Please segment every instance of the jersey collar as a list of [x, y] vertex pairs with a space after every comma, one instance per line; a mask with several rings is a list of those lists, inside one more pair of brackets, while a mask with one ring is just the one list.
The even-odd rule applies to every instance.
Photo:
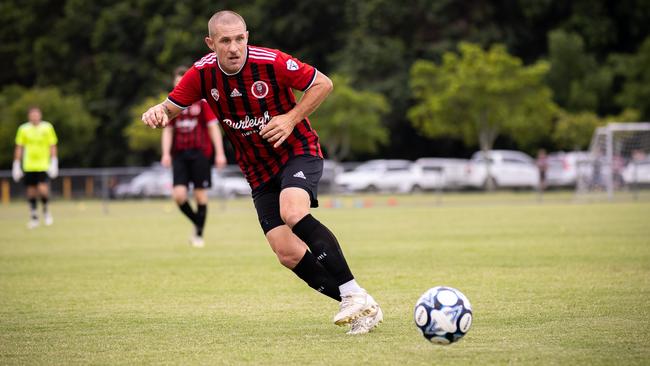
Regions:
[[216, 57], [218, 66], [221, 72], [226, 75], [229, 76], [233, 76], [238, 74], [244, 67], [247, 64], [248, 60], [248, 54], [249, 56], [248, 48], [248, 44], [246, 47], [246, 51], [245, 60], [241, 67], [240, 68], [240, 69], [233, 73], [229, 73], [224, 70], [223, 69], [220, 64], [218, 57]]

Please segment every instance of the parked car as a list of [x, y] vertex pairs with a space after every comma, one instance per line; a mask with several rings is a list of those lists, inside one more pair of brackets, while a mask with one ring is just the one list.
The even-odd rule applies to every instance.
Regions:
[[[468, 187], [485, 189], [491, 184], [496, 188], [504, 187], [515, 188], [537, 188], [539, 184], [539, 172], [534, 160], [528, 155], [522, 152], [509, 150], [492, 150], [485, 154], [481, 151], [474, 153], [466, 169], [465, 183]], [[488, 176], [488, 162], [490, 167], [490, 173]]]
[[589, 152], [583, 151], [577, 151], [573, 152], [557, 152], [549, 154], [548, 159], [548, 167], [546, 173], [546, 182], [549, 187], [574, 187], [577, 183], [579, 179], [585, 179], [592, 176], [592, 159]]
[[636, 161], [632, 161], [625, 166], [622, 173], [623, 179], [626, 184], [634, 184], [643, 185], [650, 184], [650, 158], [645, 158], [645, 159]]
[[250, 186], [237, 166], [229, 166], [220, 171], [212, 167], [212, 186], [209, 192], [209, 196], [214, 196], [230, 198], [234, 197], [247, 196], [251, 195], [251, 190]]
[[336, 190], [336, 177], [340, 174], [344, 172], [342, 165], [332, 160], [325, 159], [323, 166], [323, 172], [318, 184], [318, 193], [330, 193]]
[[449, 158], [420, 158], [415, 161], [415, 165], [422, 167], [423, 176], [421, 180], [420, 186], [425, 189], [457, 189], [463, 187], [465, 180], [466, 170], [469, 160], [465, 159]]
[[418, 175], [411, 161], [405, 160], [371, 160], [360, 165], [351, 171], [342, 173], [336, 177], [336, 181], [338, 188], [344, 192], [410, 192], [419, 188]]
[[171, 196], [172, 190], [172, 173], [170, 169], [166, 169], [159, 165], [154, 165], [153, 167], [137, 175], [127, 183], [122, 183], [117, 185], [114, 190], [115, 197], [120, 198], [147, 197], [167, 197]]

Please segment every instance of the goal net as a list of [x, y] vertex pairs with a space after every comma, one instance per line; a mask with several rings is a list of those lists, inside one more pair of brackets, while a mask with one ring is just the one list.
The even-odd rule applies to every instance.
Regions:
[[576, 184], [577, 194], [594, 193], [606, 194], [611, 200], [617, 192], [632, 192], [636, 194], [640, 189], [650, 188], [650, 123], [639, 123], [611, 123], [602, 127], [598, 127], [594, 133], [590, 146], [588, 156], [578, 163], [578, 178]]

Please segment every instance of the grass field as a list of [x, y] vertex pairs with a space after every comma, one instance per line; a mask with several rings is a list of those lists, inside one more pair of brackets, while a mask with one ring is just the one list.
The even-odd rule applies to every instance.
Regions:
[[[214, 201], [209, 209], [205, 249], [192, 249], [186, 245], [189, 227], [169, 201], [111, 203], [105, 215], [99, 202], [53, 202], [55, 226], [26, 230], [26, 204], [20, 202], [0, 207], [0, 364], [371, 364], [375, 365], [488, 364], [649, 364], [650, 360], [650, 202], [598, 203], [575, 203], [553, 194], [541, 204], [519, 195], [498, 195], [486, 201], [481, 194], [462, 196], [455, 202], [437, 205], [435, 196], [402, 197], [391, 207], [385, 197], [373, 198], [372, 208], [355, 208], [362, 202], [349, 197], [341, 208], [318, 208], [314, 214], [336, 232], [357, 278], [380, 302], [385, 312], [385, 323], [370, 335], [351, 337], [330, 322], [338, 304], [308, 288], [289, 271], [279, 265], [264, 240], [249, 199], [230, 201], [225, 207]], [[412, 307], [421, 293], [437, 284], [457, 287], [469, 297], [474, 309], [474, 325], [461, 342], [447, 347], [428, 345], [412, 323]]]

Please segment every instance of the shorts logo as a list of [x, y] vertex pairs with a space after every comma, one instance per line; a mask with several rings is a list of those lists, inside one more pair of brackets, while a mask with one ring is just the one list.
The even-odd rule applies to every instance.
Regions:
[[263, 81], [257, 81], [252, 85], [251, 90], [252, 94], [257, 98], [264, 98], [268, 94], [269, 88], [267, 83]]
[[303, 172], [304, 171], [299, 171], [292, 176], [294, 177], [304, 179], [306, 180], [306, 178]]
[[299, 69], [299, 67], [297, 63], [294, 60], [290, 59], [286, 61], [286, 64], [287, 70], [291, 71], [295, 71]]
[[210, 92], [215, 101], [218, 101], [219, 99], [219, 93], [217, 89], [216, 88], [212, 88]]

